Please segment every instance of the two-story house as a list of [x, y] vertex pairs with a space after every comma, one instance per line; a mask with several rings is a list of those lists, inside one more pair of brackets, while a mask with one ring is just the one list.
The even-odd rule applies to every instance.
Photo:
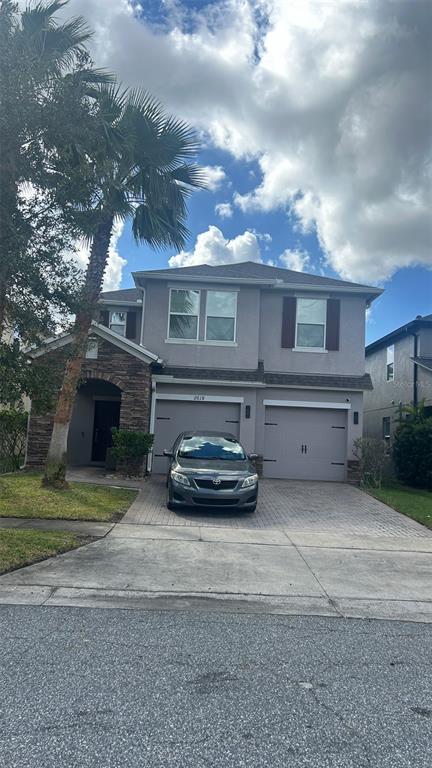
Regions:
[[366, 349], [366, 371], [370, 374], [374, 389], [365, 393], [364, 414], [364, 430], [365, 436], [381, 439], [390, 440], [398, 423], [400, 406], [415, 405], [424, 400], [428, 413], [432, 414], [432, 315], [421, 316], [368, 345]]
[[[169, 448], [180, 431], [201, 429], [222, 430], [238, 436], [248, 451], [258, 453], [264, 477], [346, 481], [354, 440], [362, 435], [363, 411], [363, 392], [371, 388], [370, 376], [365, 372], [364, 336], [366, 307], [381, 293], [381, 289], [250, 262], [219, 266], [205, 265], [134, 273], [135, 288], [101, 294], [99, 321], [93, 327], [69, 436], [69, 461], [74, 464], [104, 461], [111, 426], [148, 429], [155, 435], [153, 454], [149, 458], [149, 469], [160, 474], [167, 468], [162, 449]], [[41, 463], [48, 443], [50, 418], [34, 415], [30, 422], [28, 460], [29, 465]], [[59, 354], [72, 340], [66, 336], [46, 343], [36, 354]]]

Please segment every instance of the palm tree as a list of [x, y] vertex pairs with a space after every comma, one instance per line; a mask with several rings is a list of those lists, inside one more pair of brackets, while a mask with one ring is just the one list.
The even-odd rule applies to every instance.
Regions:
[[186, 226], [186, 200], [193, 189], [206, 186], [202, 170], [190, 161], [197, 153], [199, 146], [195, 133], [187, 124], [166, 114], [160, 104], [149, 95], [141, 91], [123, 91], [113, 86], [98, 86], [100, 114], [94, 120], [95, 130], [93, 147], [86, 152], [89, 161], [82, 173], [88, 177], [84, 186], [88, 190], [89, 180], [94, 179], [92, 191], [81, 213], [82, 225], [87, 231], [91, 246], [81, 306], [75, 320], [73, 350], [67, 361], [58, 400], [43, 483], [53, 487], [65, 487], [66, 453], [70, 420], [92, 320], [95, 314], [103, 280], [114, 223], [118, 219], [131, 222], [133, 235], [137, 243], [145, 243], [154, 248], [174, 247], [179, 250], [183, 247], [188, 233]]
[[8, 295], [13, 287], [13, 277], [19, 269], [17, 261], [25, 253], [32, 231], [23, 213], [20, 198], [21, 186], [27, 182], [46, 190], [54, 178], [47, 165], [58, 148], [74, 142], [73, 133], [75, 126], [62, 114], [60, 92], [62, 86], [67, 87], [68, 99], [73, 90], [77, 105], [85, 102], [87, 109], [94, 95], [87, 91], [89, 84], [112, 81], [112, 76], [92, 68], [85, 50], [85, 44], [92, 35], [82, 17], [72, 18], [61, 24], [55, 20], [56, 13], [67, 4], [68, 0], [52, 0], [48, 2], [38, 2], [20, 13], [17, 3], [10, 0], [0, 0], [0, 254], [0, 339], [7, 323]]

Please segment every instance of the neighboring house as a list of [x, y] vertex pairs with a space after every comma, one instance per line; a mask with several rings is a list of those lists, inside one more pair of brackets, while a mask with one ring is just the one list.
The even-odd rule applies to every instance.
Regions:
[[365, 393], [364, 410], [364, 434], [368, 437], [391, 440], [399, 420], [399, 410], [401, 406], [416, 405], [424, 399], [427, 410], [432, 416], [432, 314], [423, 317], [418, 316], [412, 321], [370, 344], [366, 348], [366, 370], [371, 376], [374, 389]]
[[[354, 440], [362, 435], [363, 392], [371, 388], [370, 376], [365, 373], [364, 336], [366, 307], [381, 293], [381, 289], [249, 262], [220, 266], [200, 266], [133, 273], [136, 288], [101, 294], [99, 321], [93, 327], [69, 436], [69, 462], [77, 465], [104, 460], [112, 426], [147, 429], [156, 435], [149, 467], [159, 473], [167, 470], [163, 450], [171, 446], [176, 435], [184, 430], [208, 429], [227, 431], [239, 437], [248, 451], [257, 453], [264, 477], [346, 481]], [[33, 415], [31, 419], [27, 460], [29, 465], [41, 464], [46, 454], [52, 418]], [[72, 339], [68, 335], [49, 342], [34, 355], [51, 354], [60, 356]]]

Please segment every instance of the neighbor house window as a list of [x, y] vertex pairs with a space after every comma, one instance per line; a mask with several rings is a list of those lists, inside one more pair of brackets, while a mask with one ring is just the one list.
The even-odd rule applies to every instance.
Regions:
[[235, 339], [236, 321], [237, 301], [237, 292], [229, 291], [207, 291], [206, 306], [206, 332], [205, 339], [211, 341], [229, 341], [233, 342]]
[[382, 422], [382, 438], [385, 440], [390, 440], [390, 436], [391, 421], [390, 417], [383, 417]]
[[127, 312], [123, 311], [111, 311], [110, 314], [109, 328], [113, 331], [122, 336], [126, 336], [126, 326]]
[[307, 299], [297, 298], [297, 305], [296, 332], [296, 348], [325, 349], [325, 344], [326, 318], [327, 304], [326, 299]]
[[169, 338], [174, 339], [187, 339], [196, 340], [198, 336], [200, 294], [200, 290], [175, 289], [171, 289], [170, 294], [169, 333]]
[[394, 345], [390, 345], [392, 346], [387, 347], [387, 356], [386, 373], [386, 377], [387, 381], [394, 381]]

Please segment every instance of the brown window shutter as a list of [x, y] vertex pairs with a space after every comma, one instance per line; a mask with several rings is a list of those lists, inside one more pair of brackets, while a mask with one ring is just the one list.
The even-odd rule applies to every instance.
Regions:
[[281, 344], [282, 348], [288, 348], [292, 349], [295, 345], [296, 306], [296, 297], [283, 297], [282, 322]]
[[339, 350], [340, 322], [340, 299], [328, 299], [327, 302], [326, 331], [326, 350], [335, 351]]
[[100, 324], [105, 325], [103, 326], [109, 327], [109, 318], [110, 314], [108, 310], [101, 310], [100, 315]]
[[136, 311], [128, 311], [126, 321], [126, 338], [131, 339], [135, 339], [136, 333]]

